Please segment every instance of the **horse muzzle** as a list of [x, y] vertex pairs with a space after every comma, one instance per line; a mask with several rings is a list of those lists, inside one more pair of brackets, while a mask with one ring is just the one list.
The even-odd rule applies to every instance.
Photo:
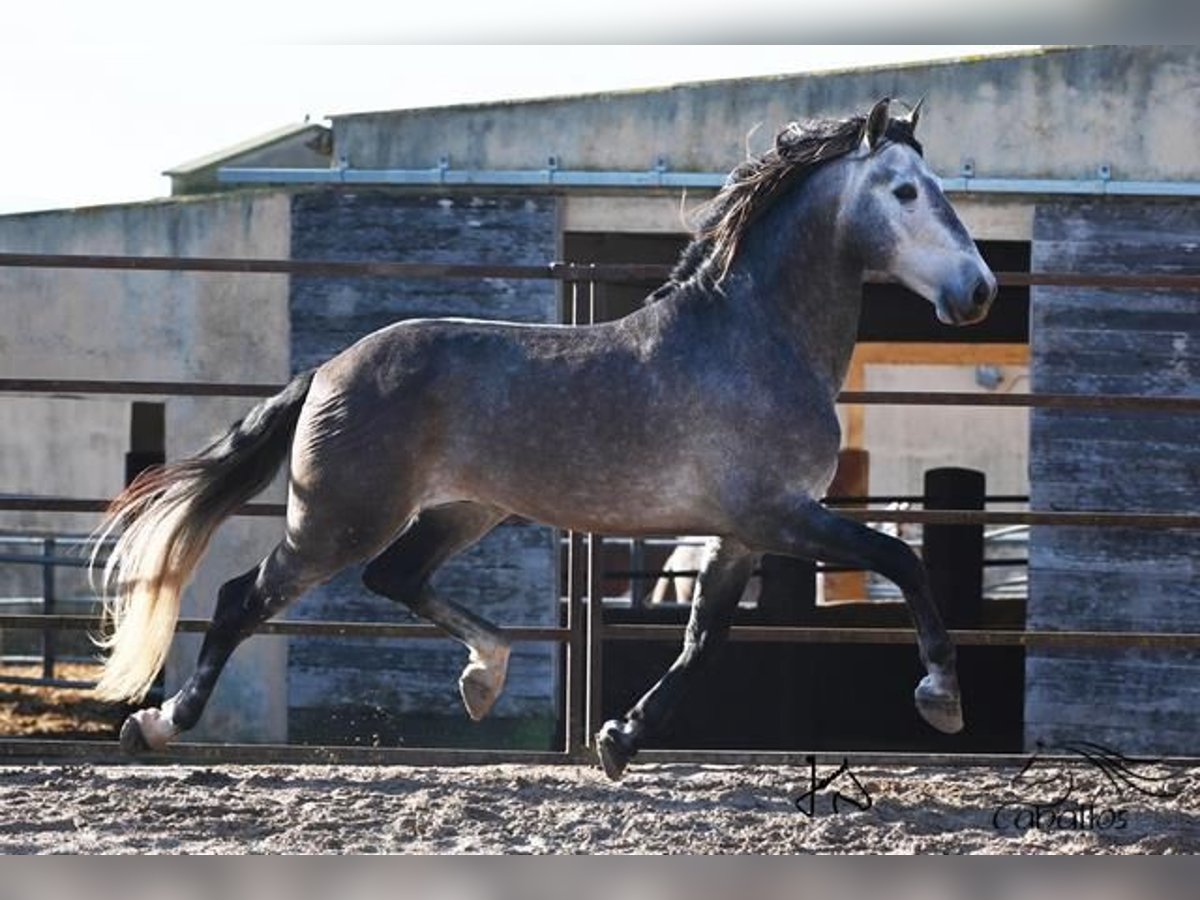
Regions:
[[968, 279], [964, 279], [961, 288], [943, 289], [936, 305], [938, 319], [949, 325], [962, 326], [978, 323], [987, 317], [998, 290], [997, 278], [989, 271], [985, 270]]

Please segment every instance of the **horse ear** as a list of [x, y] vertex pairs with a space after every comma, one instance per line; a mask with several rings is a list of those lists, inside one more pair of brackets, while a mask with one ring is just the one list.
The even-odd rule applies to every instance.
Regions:
[[910, 112], [906, 118], [912, 131], [915, 131], [918, 124], [921, 110], [925, 98], [923, 95], [912, 108]]
[[890, 98], [885, 97], [876, 103], [868, 114], [864, 123], [861, 140], [868, 150], [874, 150], [886, 131], [889, 119]]

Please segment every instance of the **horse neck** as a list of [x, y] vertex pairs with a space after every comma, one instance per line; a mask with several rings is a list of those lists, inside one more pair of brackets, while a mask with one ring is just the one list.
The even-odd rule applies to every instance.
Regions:
[[792, 345], [833, 396], [840, 390], [847, 374], [857, 334], [861, 305], [862, 271], [838, 253], [832, 227], [803, 227], [803, 223], [830, 221], [819, 216], [799, 217], [800, 227], [758, 228], [758, 246], [748, 245], [728, 275], [726, 291], [732, 303], [756, 310], [759, 326], [770, 329]]

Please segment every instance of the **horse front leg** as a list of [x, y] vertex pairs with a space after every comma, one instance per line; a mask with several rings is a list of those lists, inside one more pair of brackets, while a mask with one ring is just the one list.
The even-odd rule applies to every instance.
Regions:
[[739, 600], [752, 573], [754, 554], [738, 541], [726, 538], [710, 541], [698, 580], [698, 595], [692, 605], [682, 650], [667, 672], [630, 710], [623, 719], [607, 721], [596, 736], [597, 753], [605, 773], [614, 780], [620, 778], [625, 768], [648, 736], [660, 730], [684, 694], [702, 665], [725, 640]]
[[749, 524], [744, 539], [757, 550], [875, 571], [894, 582], [902, 592], [916, 628], [920, 656], [927, 673], [917, 686], [914, 697], [918, 712], [931, 726], [945, 733], [958, 733], [964, 726], [956, 667], [955, 649], [933, 602], [925, 566], [904, 542], [863, 525], [837, 516], [810, 498], [802, 497], [760, 509]]

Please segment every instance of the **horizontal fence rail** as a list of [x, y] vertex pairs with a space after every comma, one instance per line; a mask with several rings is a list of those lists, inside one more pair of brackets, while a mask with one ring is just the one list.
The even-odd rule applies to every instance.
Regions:
[[[1034, 525], [1088, 527], [1123, 527], [1157, 529], [1188, 529], [1200, 527], [1200, 514], [1146, 513], [1125, 513], [1105, 511], [1052, 511], [902, 510], [850, 508], [836, 507], [840, 516], [857, 521], [879, 523], [906, 523], [940, 525]], [[105, 511], [112, 501], [99, 499], [60, 498], [29, 495], [0, 495], [0, 511], [30, 511], [88, 513]], [[234, 515], [282, 517], [285, 513], [284, 504], [244, 504]]]
[[[1052, 393], [1026, 393], [992, 394], [939, 391], [842, 391], [837, 398], [838, 403], [866, 405], [916, 405], [1043, 408], [1079, 410], [1110, 409], [1134, 411], [1176, 412], [1200, 412], [1200, 396], [1089, 395]], [[78, 379], [0, 378], [0, 393], [220, 397], [268, 397], [282, 391], [284, 384]]]
[[[242, 765], [435, 766], [465, 766], [510, 764], [533, 765], [575, 765], [579, 759], [563, 751], [542, 751], [287, 745], [283, 744], [220, 744], [184, 741], [172, 745], [169, 751], [140, 754], [135, 760], [121, 753], [115, 742], [27, 738], [0, 739], [0, 758], [11, 763], [82, 761], [92, 764]], [[847, 761], [858, 766], [918, 766], [932, 768], [968, 768], [985, 767], [1021, 769], [1029, 764], [1029, 753], [943, 753], [854, 750], [775, 751], [667, 750], [639, 750], [638, 759], [641, 764], [661, 764], [795, 767], [838, 766]], [[1162, 756], [1150, 760], [1157, 765], [1188, 768], [1200, 765], [1200, 756]], [[1038, 758], [1048, 764], [1070, 764], [1079, 760], [1078, 755], [1041, 753]]]
[[517, 280], [589, 281], [594, 280], [638, 280], [668, 277], [672, 267], [659, 265], [611, 265], [553, 262], [541, 265], [501, 265], [372, 261], [309, 260], [253, 258], [0, 253], [0, 267], [246, 274], [279, 274], [318, 277], [369, 277], [442, 279], [447, 278], [507, 278]]
[[[669, 278], [673, 265], [552, 262], [540, 265], [505, 265], [384, 261], [302, 260], [283, 258], [252, 258], [21, 253], [0, 253], [0, 268], [38, 268], [246, 274], [280, 274], [319, 277], [455, 278], [499, 278], [570, 281], [639, 281]], [[1200, 274], [1155, 274], [1043, 272], [997, 272], [996, 277], [1001, 286], [1095, 287], [1112, 289], [1200, 290]], [[868, 283], [889, 283], [895, 280], [883, 272], [867, 272]]]
[[140, 753], [135, 760], [120, 751], [116, 742], [16, 738], [0, 740], [0, 759], [25, 762], [73, 759], [95, 764], [161, 763], [171, 765], [212, 764], [317, 765], [398, 765], [453, 766], [510, 764], [537, 765], [576, 764], [580, 759], [563, 751], [554, 751], [384, 747], [276, 744], [217, 744], [182, 742], [172, 745], [169, 751]]
[[[1200, 634], [1185, 632], [1130, 632], [1074, 630], [950, 629], [949, 634], [958, 644], [975, 646], [1068, 647], [1119, 647], [1143, 649], [1200, 649]], [[756, 625], [733, 625], [730, 631], [730, 640], [764, 643], [809, 643], [890, 645], [917, 643], [913, 628]], [[282, 620], [269, 620], [256, 628], [255, 634], [330, 637], [450, 639], [445, 632], [434, 625]], [[4, 627], [36, 629], [51, 627], [63, 630], [98, 630], [101, 619], [86, 615], [15, 614], [2, 616]], [[686, 625], [604, 624], [599, 628], [604, 639], [675, 642], [683, 637]], [[564, 643], [570, 639], [570, 628], [504, 626], [499, 629], [512, 641], [548, 641]], [[179, 619], [176, 633], [205, 632], [212, 623], [203, 619]]]
[[[434, 625], [389, 623], [286, 620], [269, 620], [255, 627], [255, 634], [299, 636], [440, 639], [452, 640], [447, 633]], [[0, 617], [0, 624], [7, 628], [77, 630], [99, 630], [102, 621], [93, 615], [39, 614], [6, 614]], [[568, 628], [547, 626], [497, 626], [506, 637], [516, 642], [567, 642], [570, 633]], [[176, 626], [176, 633], [203, 633], [212, 625], [209, 619], [179, 619]]]
[[[70, 498], [47, 496], [0, 494], [0, 511], [58, 512], [65, 513], [101, 513], [106, 511], [112, 503], [112, 499], [88, 498]], [[285, 514], [286, 509], [283, 504], [259, 503], [252, 503], [241, 506], [235, 514], [240, 516], [281, 517]]]
[[[1085, 631], [1060, 631], [1001, 629], [949, 629], [948, 634], [959, 645], [1039, 648], [1092, 647], [1183, 650], [1200, 648], [1200, 633]], [[771, 625], [767, 626], [731, 626], [729, 640], [762, 643], [806, 643], [887, 645], [916, 643], [915, 630], [907, 628], [800, 626]], [[685, 625], [611, 624], [604, 627], [604, 637], [612, 639], [650, 641], [677, 641], [684, 636]]]

